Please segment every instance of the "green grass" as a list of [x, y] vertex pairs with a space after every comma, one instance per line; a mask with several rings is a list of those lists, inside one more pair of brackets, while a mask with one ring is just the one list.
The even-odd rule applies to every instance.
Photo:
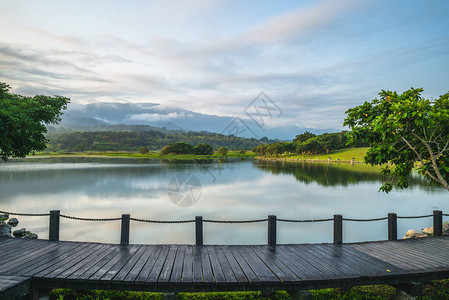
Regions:
[[[363, 300], [373, 299], [378, 300], [390, 300], [395, 299], [396, 290], [392, 287], [387, 285], [373, 285], [371, 286], [358, 286], [346, 289], [338, 288], [315, 290], [310, 291], [314, 299], [321, 300], [335, 299], [346, 300], [354, 299]], [[95, 291], [78, 291], [67, 289], [55, 289], [50, 292], [50, 299], [67, 300], [73, 300], [77, 299], [88, 300], [117, 300], [121, 299], [130, 300], [159, 300], [163, 299], [163, 294], [159, 293], [141, 292], [103, 291], [93, 290]], [[286, 291], [278, 291], [268, 298], [264, 296], [261, 292], [224, 292], [202, 293], [179, 293], [176, 299], [183, 300], [248, 300], [263, 299], [286, 300], [291, 298]], [[432, 281], [424, 285], [423, 291], [424, 295], [416, 298], [420, 300], [430, 300], [434, 299], [449, 300], [449, 279], [443, 280]]]
[[35, 154], [35, 156], [53, 156], [62, 157], [60, 156], [69, 157], [122, 157], [126, 158], [147, 159], [159, 159], [182, 160], [209, 159], [216, 159], [225, 157], [232, 158], [254, 157], [256, 154], [250, 151], [246, 151], [245, 153], [241, 153], [241, 151], [229, 151], [227, 155], [225, 156], [216, 153], [212, 155], [162, 155], [158, 152], [150, 152], [146, 154], [142, 154], [137, 152], [40, 152]]
[[306, 154], [303, 158], [303, 154], [287, 155], [279, 155], [278, 158], [296, 159], [300, 159], [300, 160], [304, 159], [323, 160], [327, 161], [329, 156], [334, 162], [338, 159], [342, 161], [349, 161], [353, 159], [359, 162], [363, 162], [363, 158], [369, 148], [367, 147], [361, 147], [359, 148], [349, 148], [334, 150], [327, 154], [308, 155]]

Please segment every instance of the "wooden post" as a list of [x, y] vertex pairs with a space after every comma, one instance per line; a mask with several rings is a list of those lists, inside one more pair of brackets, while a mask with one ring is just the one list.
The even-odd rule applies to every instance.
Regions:
[[122, 214], [121, 221], [121, 240], [120, 244], [124, 246], [129, 245], [130, 226], [130, 214]]
[[50, 211], [49, 233], [49, 240], [52, 241], [59, 241], [60, 221], [60, 210], [54, 210]]
[[393, 213], [389, 213], [388, 216], [388, 240], [391, 241], [396, 241], [397, 239], [397, 214]]
[[442, 235], [442, 211], [438, 210], [434, 210], [433, 213], [433, 236], [436, 237], [441, 237]]
[[334, 216], [334, 243], [337, 244], [341, 244], [343, 240], [343, 219], [342, 215], [336, 214]]
[[201, 216], [196, 216], [195, 219], [195, 231], [196, 243], [194, 243], [198, 246], [202, 246], [203, 244], [203, 217]]
[[274, 215], [269, 215], [268, 218], [268, 245], [271, 246], [275, 246], [276, 244], [276, 240], [277, 230], [276, 225], [277, 217]]

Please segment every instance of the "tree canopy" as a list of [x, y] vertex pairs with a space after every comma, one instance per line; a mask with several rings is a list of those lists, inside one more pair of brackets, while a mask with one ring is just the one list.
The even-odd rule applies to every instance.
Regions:
[[415, 166], [420, 174], [431, 180], [432, 183], [441, 185], [449, 191], [448, 181], [449, 175], [449, 92], [434, 100], [424, 99], [421, 94], [424, 90], [412, 88], [400, 94], [396, 92], [382, 90], [379, 94], [379, 98], [350, 109], [346, 112], [347, 117], [343, 123], [353, 129], [349, 134], [350, 143], [366, 143], [371, 146], [364, 159], [366, 163], [373, 165], [386, 165], [382, 171], [388, 176], [390, 180], [381, 186], [380, 190], [387, 192], [391, 191], [393, 187], [404, 188], [408, 187], [408, 177]]
[[5, 161], [10, 157], [25, 157], [26, 155], [35, 151], [40, 151], [46, 149], [46, 139], [44, 135], [47, 131], [45, 125], [58, 123], [62, 114], [62, 110], [66, 109], [70, 99], [62, 96], [49, 96], [37, 95], [30, 97], [10, 93], [10, 86], [5, 83], [0, 83], [0, 158]]

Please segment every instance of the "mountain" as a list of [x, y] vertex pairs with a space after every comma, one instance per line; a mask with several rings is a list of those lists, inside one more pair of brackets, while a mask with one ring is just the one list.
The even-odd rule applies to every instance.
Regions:
[[59, 131], [63, 130], [80, 131], [140, 131], [151, 130], [166, 131], [205, 131], [245, 137], [259, 139], [265, 136], [272, 139], [291, 140], [298, 134], [308, 131], [318, 134], [326, 132], [337, 132], [340, 130], [334, 129], [324, 129], [302, 128], [295, 125], [271, 128], [262, 128], [256, 125], [252, 120], [246, 119], [238, 119], [228, 116], [219, 116], [199, 113], [175, 107], [163, 107], [156, 103], [95, 103], [84, 105], [70, 105], [64, 114], [59, 125], [50, 127], [48, 131]]

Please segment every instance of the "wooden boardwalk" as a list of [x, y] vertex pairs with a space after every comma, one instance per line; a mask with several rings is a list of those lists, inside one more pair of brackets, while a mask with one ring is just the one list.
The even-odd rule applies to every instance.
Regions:
[[345, 287], [368, 284], [397, 284], [413, 282], [424, 282], [435, 279], [449, 278], [449, 237], [392, 241], [370, 242], [338, 245], [334, 244], [320, 244], [233, 246], [155, 245], [130, 245], [124, 246], [113, 244], [71, 242], [6, 238], [0, 238], [2, 257], [0, 261], [0, 296], [18, 280], [18, 285], [31, 281], [31, 287], [43, 289], [54, 288], [105, 289], [170, 292], [193, 291], [258, 290], [264, 291], [313, 289], [331, 287]]

